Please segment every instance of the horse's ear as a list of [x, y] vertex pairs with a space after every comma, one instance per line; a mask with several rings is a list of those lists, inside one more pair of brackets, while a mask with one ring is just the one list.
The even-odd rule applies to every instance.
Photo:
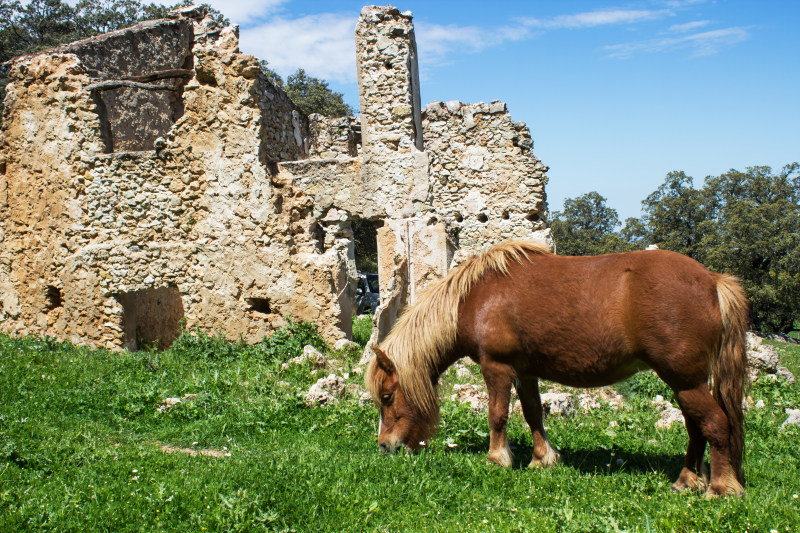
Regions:
[[390, 375], [395, 373], [395, 367], [393, 363], [382, 349], [380, 349], [377, 345], [373, 345], [372, 348], [376, 355], [376, 361], [378, 365], [386, 374]]

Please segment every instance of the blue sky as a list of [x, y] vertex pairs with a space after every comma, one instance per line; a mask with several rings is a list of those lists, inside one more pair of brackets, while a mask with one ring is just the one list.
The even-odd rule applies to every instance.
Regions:
[[[608, 205], [618, 210], [621, 219], [640, 214], [641, 200], [658, 187], [670, 170], [685, 170], [700, 185], [705, 176], [754, 165], [768, 165], [776, 169], [800, 157], [800, 1], [666, 0], [571, 2], [498, 0], [442, 2], [408, 0], [396, 4], [399, 9], [413, 11], [420, 57], [422, 100], [506, 101], [513, 118], [528, 123], [535, 142], [534, 153], [550, 167], [547, 191], [550, 210], [560, 210], [564, 199], [595, 190], [608, 198]], [[346, 1], [248, 0], [210, 2], [241, 27], [241, 49], [266, 60], [284, 77], [299, 67], [327, 80], [353, 107], [358, 107], [353, 29], [364, 2]]]

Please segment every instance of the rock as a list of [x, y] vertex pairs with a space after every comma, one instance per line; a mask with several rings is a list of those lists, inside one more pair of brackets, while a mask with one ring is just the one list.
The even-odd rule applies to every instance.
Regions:
[[199, 395], [197, 394], [186, 394], [180, 398], [171, 397], [166, 399], [157, 407], [157, 411], [162, 412], [168, 411], [175, 405], [182, 402], [195, 400]]
[[658, 429], [669, 429], [673, 423], [686, 424], [682, 413], [679, 409], [675, 408], [670, 405], [670, 406], [665, 409], [661, 412], [660, 419], [656, 422], [655, 427]]
[[290, 366], [302, 364], [307, 361], [310, 362], [311, 366], [319, 368], [323, 368], [326, 363], [324, 356], [311, 345], [306, 345], [303, 350], [303, 353], [299, 356], [291, 359], [281, 365], [281, 370], [284, 370]]
[[331, 405], [337, 402], [337, 397], [341, 395], [345, 389], [345, 382], [343, 378], [334, 374], [330, 374], [327, 377], [321, 378], [309, 389], [305, 396], [305, 403], [312, 407]]
[[760, 370], [773, 374], [776, 372], [779, 359], [777, 352], [772, 346], [763, 344], [762, 338], [748, 331], [746, 335], [748, 349], [747, 354], [748, 366]]
[[472, 373], [464, 364], [459, 361], [454, 366], [454, 370], [456, 375], [459, 379], [464, 380], [468, 379], [472, 377]]
[[453, 386], [453, 394], [451, 397], [452, 400], [457, 401], [462, 404], [468, 404], [472, 410], [479, 411], [483, 411], [487, 409], [488, 405], [488, 393], [477, 386], [472, 384], [462, 384]]
[[800, 425], [800, 409], [786, 409], [786, 413], [790, 416], [783, 422], [780, 429], [782, 430], [786, 429], [789, 425]]
[[651, 401], [651, 405], [655, 407], [660, 410], [664, 410], [668, 407], [672, 407], [672, 404], [664, 399], [662, 395], [658, 395]]
[[374, 403], [371, 394], [368, 392], [364, 392], [359, 398], [358, 402], [360, 406], [364, 407], [365, 406], [370, 405]]
[[356, 343], [347, 339], [339, 339], [334, 343], [333, 348], [338, 351], [348, 348], [360, 348], [360, 346]]
[[445, 103], [445, 105], [448, 111], [453, 114], [456, 114], [460, 112], [462, 105], [461, 101], [453, 100]]
[[578, 405], [580, 410], [586, 412], [597, 409], [601, 408], [600, 402], [591, 393], [585, 393], [578, 396]]
[[166, 399], [157, 407], [157, 411], [164, 412], [168, 410], [176, 404], [181, 402], [180, 398], [171, 397]]
[[776, 374], [780, 377], [784, 379], [790, 384], [795, 384], [795, 378], [793, 374], [786, 368], [781, 366], [777, 366], [776, 370]]
[[567, 416], [573, 414], [575, 410], [574, 400], [571, 394], [565, 393], [545, 393], [541, 395], [541, 400], [544, 412], [546, 414], [558, 416]]

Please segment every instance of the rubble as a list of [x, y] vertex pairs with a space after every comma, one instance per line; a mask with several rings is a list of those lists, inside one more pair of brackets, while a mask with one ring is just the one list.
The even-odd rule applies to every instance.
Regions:
[[320, 407], [330, 405], [336, 403], [345, 390], [346, 385], [344, 378], [330, 373], [327, 377], [321, 378], [309, 389], [304, 398], [306, 405], [313, 407]]
[[786, 409], [786, 413], [788, 414], [788, 417], [781, 425], [780, 429], [783, 430], [792, 425], [800, 425], [800, 409]]
[[467, 383], [454, 385], [451, 399], [462, 404], [468, 404], [471, 409], [477, 411], [485, 411], [488, 407], [488, 394], [482, 386]]
[[575, 404], [573, 396], [567, 393], [551, 392], [547, 393], [541, 394], [541, 400], [545, 414], [560, 416], [567, 416], [575, 413]]
[[293, 358], [281, 365], [281, 370], [285, 370], [293, 365], [300, 365], [308, 361], [313, 367], [322, 368], [326, 367], [326, 361], [322, 353], [320, 353], [317, 349], [310, 345], [305, 345], [303, 351], [303, 353], [299, 356]]

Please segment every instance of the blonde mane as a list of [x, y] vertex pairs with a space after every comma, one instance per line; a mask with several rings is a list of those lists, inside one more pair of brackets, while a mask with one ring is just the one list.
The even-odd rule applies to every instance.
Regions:
[[[456, 339], [460, 303], [465, 299], [474, 285], [487, 273], [496, 272], [507, 275], [510, 261], [520, 263], [530, 255], [543, 255], [551, 253], [544, 245], [534, 241], [522, 241], [516, 240], [499, 244], [470, 259], [450, 272], [442, 279], [432, 282], [422, 293], [416, 302], [405, 310], [383, 343], [382, 349], [394, 363], [400, 386], [408, 402], [417, 408], [423, 418], [433, 423], [439, 418], [438, 399], [433, 381], [437, 367], [453, 347]], [[378, 375], [376, 362], [374, 358], [367, 369], [365, 381], [373, 397], [379, 398], [382, 376]]]

